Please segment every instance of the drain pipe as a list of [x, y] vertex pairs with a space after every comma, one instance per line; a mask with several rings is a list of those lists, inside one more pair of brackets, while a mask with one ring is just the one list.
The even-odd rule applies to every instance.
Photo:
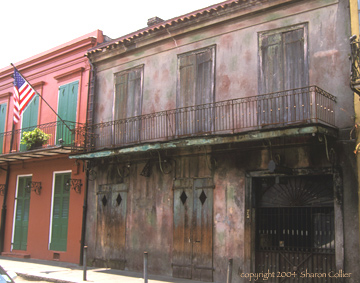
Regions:
[[[81, 232], [80, 253], [80, 257], [79, 264], [82, 265], [84, 264], [84, 260], [83, 256], [85, 243], [86, 227], [87, 209], [88, 199], [89, 174], [89, 164], [84, 161], [83, 164], [85, 167], [86, 174], [85, 175], [84, 201], [83, 205], [82, 228]], [[88, 99], [87, 104], [88, 104], [86, 116], [86, 128], [85, 132], [87, 132], [90, 124], [93, 122], [93, 111], [95, 80], [95, 68], [88, 57], [88, 61], [90, 65], [90, 71], [88, 89]], [[85, 135], [85, 147], [88, 141], [86, 133]]]

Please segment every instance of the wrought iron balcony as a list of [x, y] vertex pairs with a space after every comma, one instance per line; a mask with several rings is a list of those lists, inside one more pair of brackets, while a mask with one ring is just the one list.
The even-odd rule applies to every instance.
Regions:
[[[22, 160], [35, 157], [49, 156], [64, 153], [69, 153], [78, 150], [83, 150], [85, 143], [85, 128], [83, 124], [66, 121], [62, 122], [58, 121], [39, 125], [34, 127], [18, 129], [18, 130], [0, 133], [0, 162], [9, 161]], [[26, 144], [22, 144], [21, 141], [24, 133], [34, 130], [36, 127], [50, 136], [46, 143], [38, 145], [33, 148], [29, 148]]]
[[231, 134], [263, 129], [272, 129], [293, 126], [300, 124], [321, 124], [335, 128], [335, 109], [336, 98], [330, 94], [316, 86], [310, 86], [302, 88], [255, 96], [235, 99], [164, 111], [113, 121], [92, 125], [87, 128], [88, 138], [88, 151], [92, 151], [107, 148], [113, 148], [149, 142], [173, 140], [188, 137], [211, 135]]

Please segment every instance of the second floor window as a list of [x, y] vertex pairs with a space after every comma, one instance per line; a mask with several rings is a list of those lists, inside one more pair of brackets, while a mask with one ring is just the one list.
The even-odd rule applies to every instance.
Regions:
[[143, 66], [140, 66], [115, 74], [115, 92], [114, 115], [114, 120], [117, 120], [136, 116], [141, 115], [142, 99], [142, 86]]
[[114, 116], [114, 120], [123, 120], [116, 124], [117, 135], [114, 136], [114, 142], [119, 144], [122, 143], [131, 143], [140, 141], [141, 120], [140, 118], [126, 119], [133, 117], [140, 116], [142, 112], [142, 84], [144, 67], [143, 65], [115, 74], [115, 85]]
[[[210, 47], [179, 55], [178, 58], [178, 73], [177, 108], [182, 108], [192, 106], [196, 106], [204, 104], [208, 105], [214, 102], [214, 77], [215, 55], [215, 46]], [[213, 128], [213, 121], [212, 108], [207, 106], [202, 107], [186, 108], [177, 114], [177, 135], [191, 134], [201, 132], [210, 132]]]
[[259, 94], [269, 93], [303, 87], [308, 85], [308, 73], [307, 50], [307, 36], [306, 25], [299, 25], [283, 29], [264, 32], [259, 34], [259, 67], [260, 71], [259, 78]]

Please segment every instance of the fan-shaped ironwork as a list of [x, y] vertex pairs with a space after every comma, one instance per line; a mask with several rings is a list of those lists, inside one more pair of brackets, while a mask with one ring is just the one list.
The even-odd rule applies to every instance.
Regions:
[[270, 186], [263, 186], [257, 194], [258, 204], [259, 207], [295, 207], [314, 206], [318, 207], [327, 206], [332, 206], [334, 198], [332, 180], [329, 176], [315, 176], [304, 178], [296, 177], [292, 177], [286, 178], [287, 182], [277, 183]]

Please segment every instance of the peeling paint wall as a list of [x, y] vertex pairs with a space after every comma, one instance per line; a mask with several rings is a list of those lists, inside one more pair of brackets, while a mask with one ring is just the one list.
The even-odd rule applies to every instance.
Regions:
[[[188, 148], [178, 149], [175, 144], [171, 149], [155, 151], [148, 150], [141, 154], [133, 152], [130, 147], [116, 157], [95, 161], [94, 169], [97, 173], [97, 179], [89, 183], [89, 204], [87, 242], [89, 246], [89, 258], [95, 258], [97, 203], [97, 191], [100, 185], [123, 183], [128, 188], [126, 226], [126, 258], [125, 269], [141, 271], [143, 251], [149, 252], [149, 273], [172, 275], [174, 208], [174, 180], [185, 178], [212, 178], [214, 184], [213, 197], [213, 281], [225, 283], [228, 259], [234, 259], [233, 282], [248, 282], [239, 274], [253, 271], [253, 255], [254, 241], [251, 229], [252, 216], [249, 192], [253, 174], [268, 174], [268, 162], [277, 159], [284, 167], [300, 170], [329, 170], [334, 167], [342, 169], [345, 229], [337, 232], [346, 234], [344, 245], [345, 249], [344, 268], [353, 275], [348, 282], [356, 282], [360, 280], [356, 265], [359, 259], [356, 191], [355, 162], [347, 141], [326, 138], [323, 134], [299, 135], [295, 137], [273, 138], [261, 141], [228, 143], [221, 145], [194, 145]], [[348, 84], [349, 72], [348, 58], [349, 50], [348, 10], [345, 1], [294, 1], [277, 9], [261, 11], [239, 17], [232, 17], [230, 12], [227, 21], [173, 37], [143, 48], [116, 55], [111, 59], [96, 63], [97, 77], [96, 114], [95, 123], [113, 120], [114, 74], [144, 64], [142, 115], [175, 108], [178, 84], [178, 55], [215, 45], [215, 101], [259, 95], [259, 49], [258, 35], [263, 32], [301, 25], [306, 26], [309, 73], [309, 84], [318, 86], [337, 97], [336, 112], [336, 126], [342, 130], [353, 127], [352, 92]], [[152, 165], [150, 178], [140, 175], [150, 159]], [[120, 173], [129, 161], [131, 164], [127, 174]], [[168, 162], [166, 166], [163, 161], [165, 157]]]

